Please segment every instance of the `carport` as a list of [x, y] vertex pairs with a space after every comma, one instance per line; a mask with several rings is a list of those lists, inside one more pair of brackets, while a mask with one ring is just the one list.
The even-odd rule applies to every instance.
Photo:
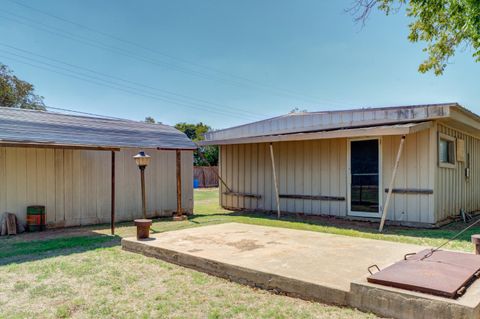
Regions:
[[193, 213], [193, 151], [197, 147], [182, 132], [164, 124], [151, 124], [123, 119], [73, 115], [32, 110], [24, 110], [0, 107], [0, 213], [9, 212], [16, 214], [19, 222], [25, 222], [26, 207], [30, 205], [42, 205], [46, 207], [47, 227], [58, 227], [83, 225], [110, 222], [113, 234], [115, 221], [131, 220], [141, 216], [139, 173], [132, 156], [143, 149], [152, 156], [152, 161], [146, 172], [147, 185], [147, 217], [170, 216], [175, 212]]

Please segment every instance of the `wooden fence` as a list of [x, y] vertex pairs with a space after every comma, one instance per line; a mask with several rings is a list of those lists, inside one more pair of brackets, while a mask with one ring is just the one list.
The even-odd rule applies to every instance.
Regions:
[[217, 187], [219, 186], [219, 182], [217, 174], [218, 172], [218, 167], [216, 166], [212, 167], [208, 166], [195, 166], [194, 169], [194, 180], [198, 180], [198, 187], [202, 188], [209, 187]]

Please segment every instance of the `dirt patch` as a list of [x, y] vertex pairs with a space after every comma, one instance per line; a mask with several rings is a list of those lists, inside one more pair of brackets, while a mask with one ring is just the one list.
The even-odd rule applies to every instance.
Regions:
[[185, 235], [184, 240], [189, 241], [196, 243], [203, 244], [213, 244], [222, 245], [226, 242], [222, 238], [206, 237], [195, 236], [189, 235], [191, 236], [186, 236]]
[[254, 250], [259, 248], [263, 248], [264, 246], [265, 245], [260, 245], [254, 240], [244, 239], [239, 241], [226, 243], [226, 245], [237, 248], [237, 249], [241, 251], [241, 252]]
[[284, 243], [280, 242], [273, 240], [275, 241], [268, 241], [267, 244], [278, 245], [284, 245]]

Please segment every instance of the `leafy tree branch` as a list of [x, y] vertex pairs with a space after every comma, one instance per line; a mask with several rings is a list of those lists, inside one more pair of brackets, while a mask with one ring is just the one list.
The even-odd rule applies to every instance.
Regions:
[[363, 0], [355, 0], [351, 8], [347, 9], [354, 17], [355, 21], [365, 24], [371, 12], [376, 9], [382, 11], [387, 15], [398, 12], [402, 5], [406, 7], [407, 16], [414, 20], [409, 25], [410, 32], [408, 38], [412, 42], [426, 42], [426, 47], [422, 50], [427, 53], [427, 57], [419, 66], [418, 70], [422, 73], [432, 71], [437, 75], [442, 75], [449, 62], [450, 58], [454, 56], [458, 49], [469, 49], [475, 62], [480, 62], [480, 0]]
[[6, 65], [0, 63], [0, 106], [28, 109], [47, 110], [43, 101], [43, 97], [35, 94], [34, 87], [33, 85], [16, 77], [13, 73]]

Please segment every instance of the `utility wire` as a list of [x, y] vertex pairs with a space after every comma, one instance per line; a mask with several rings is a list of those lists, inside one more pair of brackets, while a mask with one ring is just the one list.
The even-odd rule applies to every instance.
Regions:
[[[8, 56], [0, 55], [1, 57], [14, 60], [20, 63], [45, 70], [65, 76], [81, 80], [89, 83], [114, 89], [122, 92], [145, 97], [156, 100], [171, 103], [177, 105], [195, 109], [205, 111], [204, 107], [189, 104], [169, 98], [163, 97], [149, 93], [139, 92], [138, 88], [133, 88], [117, 84], [118, 83], [108, 83], [109, 81], [95, 79], [94, 77], [84, 75], [65, 69], [67, 73], [57, 70], [58, 66], [53, 66], [53, 69], [49, 63], [35, 61], [36, 63], [40, 63], [42, 65], [37, 65], [20, 59], [32, 61], [33, 59], [10, 53], [6, 53], [14, 56], [13, 58]], [[228, 116], [232, 117], [232, 114], [227, 111], [223, 111], [211, 109], [209, 112], [216, 113], [220, 115]], [[247, 120], [251, 120], [252, 119], [245, 116], [236, 115], [233, 117], [242, 117]]]
[[[133, 46], [137, 47], [144, 50], [179, 62], [201, 68], [208, 71], [224, 75], [267, 88], [275, 90], [278, 92], [287, 93], [294, 95], [303, 99], [313, 101], [318, 104], [319, 99], [315, 97], [310, 97], [298, 92], [288, 89], [275, 87], [267, 84], [221, 70], [207, 66], [181, 58], [176, 57], [150, 48], [146, 46], [130, 40], [124, 39], [114, 35], [105, 32], [80, 23], [73, 21], [64, 18], [31, 6], [19, 1], [11, 0], [7, 0], [10, 2], [28, 9], [58, 20], [75, 26], [96, 34]], [[328, 102], [332, 104], [332, 101]]]
[[[77, 40], [80, 42], [84, 42], [87, 44], [103, 49], [107, 49], [110, 47], [106, 47], [102, 45], [98, 45], [87, 42], [82, 39]], [[53, 32], [46, 30], [46, 32], [58, 35], [72, 40], [76, 41], [75, 39], [67, 35], [66, 36], [55, 31]], [[32, 27], [34, 27], [28, 24], [29, 23], [26, 24], [13, 18], [6, 16], [3, 18], [7, 19]], [[129, 57], [137, 58], [137, 57], [131, 54], [120, 52], [113, 51], [114, 53], [118, 53], [126, 56]], [[255, 117], [255, 113], [245, 111], [243, 111], [248, 113], [249, 117], [250, 118], [247, 119], [251, 119], [250, 116], [253, 114]], [[263, 118], [269, 116], [263, 115], [258, 115], [256, 119], [260, 119], [260, 116]], [[37, 29], [42, 29], [42, 26], [38, 27], [38, 26], [34, 28]], [[146, 62], [150, 62], [152, 61], [146, 60], [144, 61]], [[59, 29], [58, 29], [58, 31], [63, 31]], [[155, 65], [159, 66], [158, 64]], [[0, 16], [1, 18], [1, 13]], [[214, 104], [216, 103], [211, 103]]]
[[420, 259], [423, 260], [430, 257], [436, 252], [440, 250], [440, 248], [441, 248], [457, 238], [462, 234], [474, 226], [480, 223], [480, 219], [478, 219], [478, 220], [463, 229], [455, 234], [455, 235], [445, 241], [440, 245], [435, 248], [431, 249], [430, 252], [425, 255]]
[[179, 72], [209, 80], [216, 80], [212, 77], [193, 70], [190, 70], [157, 60], [153, 60], [147, 57], [141, 56], [134, 52], [120, 48], [106, 45], [99, 41], [94, 40], [76, 35], [73, 33], [57, 28], [49, 26], [43, 23], [32, 20], [4, 10], [2, 11], [17, 18], [12, 18], [11, 16], [3, 15], [3, 18], [25, 26], [57, 36], [65, 38], [77, 43], [82, 43], [89, 46], [117, 54], [159, 67], [172, 69]]
[[108, 119], [121, 120], [127, 120], [127, 119], [116, 117], [104, 115], [93, 113], [75, 110], [72, 109], [55, 107], [47, 105], [44, 105], [45, 108], [54, 110], [66, 112], [79, 114], [84, 115], [92, 116], [100, 118]]
[[[116, 53], [159, 66], [167, 67], [175, 70], [181, 72], [210, 80], [219, 81], [222, 83], [230, 82], [228, 84], [244, 87], [252, 87], [258, 89], [259, 82], [253, 81], [246, 78], [236, 76], [220, 71], [181, 59], [176, 58], [142, 46], [130, 41], [122, 39], [94, 29], [45, 12], [15, 1], [9, 0], [9, 1], [41, 13], [88, 30], [119, 41], [130, 44], [155, 53], [193, 65], [206, 69], [214, 70], [228, 76], [237, 78], [238, 80], [219, 77], [214, 77], [210, 74], [180, 67], [166, 62], [162, 62], [139, 56], [135, 53], [114, 47], [105, 46], [101, 42], [86, 38], [82, 38], [74, 34], [61, 29], [55, 28], [34, 20], [26, 18], [14, 13], [3, 10], [6, 13], [35, 24], [43, 26], [57, 31], [46, 30], [45, 28], [39, 30], [68, 38], [74, 41], [79, 40], [79, 42], [102, 49], [110, 51], [114, 50]], [[292, 91], [284, 89], [274, 89], [277, 95], [287, 96], [291, 97], [295, 95], [298, 99], [298, 94], [292, 94]], [[321, 101], [317, 99], [303, 99], [313, 101], [316, 103], [320, 102], [332, 105], [343, 106], [348, 104], [340, 104], [336, 102], [328, 101]], [[252, 84], [246, 85], [245, 81], [256, 82], [258, 87], [252, 86]], [[32, 26], [22, 21], [14, 20], [14, 22], [26, 25], [32, 28]], [[264, 85], [263, 89], [267, 89], [272, 90], [272, 88]], [[239, 79], [244, 81], [238, 81]]]
[[[56, 59], [52, 58], [26, 50], [0, 42], [0, 46], [1, 46], [33, 56], [38, 57], [76, 69], [82, 70], [91, 73], [104, 77], [110, 80], [118, 81], [140, 87], [141, 90], [148, 89], [159, 92], [189, 101], [193, 101], [193, 103], [197, 103], [206, 104], [208, 108], [214, 108], [222, 110], [226, 109], [238, 114], [252, 116], [260, 118], [264, 118], [269, 117], [266, 115], [248, 111], [221, 104], [200, 99], [157, 88], [141, 83], [125, 79], [120, 77], [114, 76], [91, 69], [69, 63]], [[219, 106], [217, 107], [211, 107], [213, 106]], [[9, 53], [11, 52], [5, 51]]]

